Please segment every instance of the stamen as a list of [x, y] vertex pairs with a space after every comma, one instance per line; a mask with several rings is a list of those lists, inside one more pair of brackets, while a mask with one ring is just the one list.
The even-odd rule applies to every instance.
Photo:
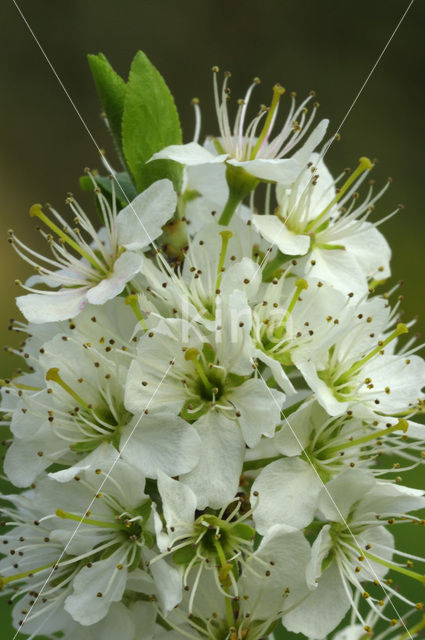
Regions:
[[191, 103], [194, 108], [195, 114], [195, 129], [193, 138], [193, 142], [198, 143], [201, 129], [201, 113], [199, 105], [199, 99], [197, 98], [193, 98]]

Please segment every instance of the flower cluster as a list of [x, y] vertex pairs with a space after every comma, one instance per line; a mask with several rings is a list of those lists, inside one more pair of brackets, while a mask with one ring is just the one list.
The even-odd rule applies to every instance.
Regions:
[[[425, 492], [405, 486], [399, 473], [422, 463], [425, 426], [413, 419], [424, 411], [425, 364], [406, 335], [412, 323], [401, 323], [395, 290], [375, 292], [390, 274], [390, 248], [371, 217], [381, 193], [368, 178], [374, 163], [362, 156], [356, 169], [334, 178], [322, 160], [333, 139], [326, 140], [327, 120], [315, 121], [317, 103], [310, 109], [311, 95], [299, 105], [292, 94], [288, 113], [277, 129], [284, 89], [276, 84], [271, 103], [248, 122], [248, 105], [258, 78], [249, 88], [230, 125], [228, 76], [219, 90], [214, 67], [215, 101], [220, 132], [199, 145], [200, 111], [196, 102], [196, 139], [185, 145], [163, 135], [138, 170], [129, 151], [125, 161], [130, 173], [113, 173], [106, 179], [89, 170], [81, 184], [93, 189], [101, 222], [99, 230], [72, 195], [67, 198], [73, 223], [53, 209], [34, 205], [30, 211], [42, 224], [51, 255], [39, 254], [10, 232], [10, 244], [36, 270], [16, 302], [26, 321], [12, 321], [11, 329], [26, 336], [21, 347], [8, 349], [23, 356], [26, 368], [2, 383], [3, 423], [11, 432], [4, 463], [6, 476], [22, 492], [4, 496], [0, 588], [8, 595], [17, 632], [73, 640], [178, 640], [259, 640], [272, 634], [277, 624], [310, 638], [361, 639], [383, 622], [396, 638], [407, 638], [423, 629], [424, 558], [396, 548], [391, 529], [399, 524], [425, 524], [417, 511], [425, 507]], [[418, 599], [412, 602], [387, 573], [407, 575], [417, 586]], [[147, 68], [147, 59], [140, 53], [127, 86], [129, 103], [135, 75]], [[165, 97], [157, 109], [171, 109], [160, 77], [152, 66], [149, 76]], [[95, 71], [108, 62], [102, 55], [91, 61]], [[394, 465], [382, 463], [384, 453], [398, 458]], [[124, 112], [122, 133], [128, 135], [128, 119]], [[335, 631], [350, 610], [345, 629]], [[113, 135], [115, 120], [105, 111]]]

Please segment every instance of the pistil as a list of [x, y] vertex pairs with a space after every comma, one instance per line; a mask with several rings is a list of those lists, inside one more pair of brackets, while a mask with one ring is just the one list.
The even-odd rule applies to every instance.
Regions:
[[256, 156], [262, 145], [264, 141], [266, 141], [269, 136], [271, 132], [275, 117], [279, 102], [281, 97], [285, 92], [285, 88], [280, 85], [281, 84], [276, 84], [273, 88], [273, 96], [272, 100], [266, 119], [264, 123], [263, 128], [259, 136], [256, 144], [253, 149], [251, 153], [250, 160], [253, 160]]
[[336, 446], [327, 448], [325, 450], [326, 455], [332, 455], [348, 448], [362, 445], [396, 431], [400, 430], [406, 433], [408, 429], [408, 422], [405, 420], [399, 420], [398, 423], [387, 428], [382, 430], [376, 431], [373, 433], [358, 439], [352, 440]]
[[80, 404], [88, 411], [90, 411], [90, 407], [61, 377], [59, 374], [59, 368], [50, 368], [47, 372], [45, 377], [46, 381], [52, 380], [60, 386], [74, 399]]
[[213, 394], [216, 388], [211, 384], [206, 375], [200, 363], [198, 358], [200, 354], [196, 348], [188, 348], [185, 353], [185, 361], [192, 361], [206, 391]]
[[129, 294], [125, 299], [125, 304], [130, 306], [142, 328], [145, 331], [147, 331], [147, 327], [144, 319], [138, 305], [138, 298], [136, 294]]
[[373, 168], [373, 164], [369, 158], [365, 157], [361, 157], [359, 160], [359, 165], [342, 186], [336, 195], [319, 215], [306, 226], [305, 232], [307, 233], [317, 226], [317, 223], [321, 221], [332, 207], [339, 202], [339, 201], [349, 188], [365, 170], [369, 170]]
[[384, 347], [399, 336], [408, 332], [407, 326], [403, 323], [399, 323], [393, 333], [384, 340], [379, 342], [377, 346], [373, 350], [356, 362], [335, 381], [335, 387], [345, 383], [364, 366], [364, 364], [370, 360], [376, 355], [380, 353]]
[[68, 519], [87, 524], [99, 527], [110, 529], [117, 529], [121, 530], [124, 528], [121, 524], [113, 522], [113, 523], [104, 521], [94, 520], [84, 516], [80, 516], [65, 511], [60, 508], [56, 510], [56, 516], [64, 519]]
[[66, 243], [70, 246], [93, 266], [97, 271], [101, 271], [99, 263], [90, 255], [76, 242], [45, 215], [40, 204], [34, 204], [30, 209], [30, 217], [37, 217]]
[[302, 291], [308, 288], [308, 284], [306, 280], [299, 277], [295, 282], [295, 286], [296, 288], [292, 298], [285, 312], [280, 326], [276, 329], [274, 333], [274, 338], [281, 339], [285, 332], [286, 328], [286, 324], [299, 298], [301, 291]]
[[233, 234], [230, 230], [225, 230], [220, 232], [220, 235], [222, 239], [222, 244], [217, 271], [216, 290], [217, 292], [220, 287], [222, 276], [229, 240], [232, 238]]

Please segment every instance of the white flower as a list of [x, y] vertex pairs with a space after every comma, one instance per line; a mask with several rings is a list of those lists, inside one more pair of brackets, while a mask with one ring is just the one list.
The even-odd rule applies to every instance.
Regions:
[[[21, 377], [11, 379], [9, 388], [14, 394], [16, 405], [7, 409], [12, 414], [11, 429], [15, 437], [6, 454], [5, 471], [17, 487], [30, 485], [42, 471], [57, 462], [66, 465], [68, 469], [58, 472], [71, 478], [82, 469], [98, 466], [98, 447], [104, 443], [110, 443], [149, 477], [155, 477], [158, 468], [172, 474], [188, 472], [198, 463], [199, 438], [194, 429], [181, 418], [171, 422], [160, 414], [156, 417], [130, 413], [124, 406], [125, 382], [138, 337], [133, 336], [135, 320], [133, 313], [121, 298], [107, 302], [102, 308], [89, 306], [74, 322], [58, 324], [56, 336], [45, 342], [31, 359], [34, 372], [21, 381]], [[38, 324], [28, 329], [33, 329], [37, 337]], [[125, 446], [131, 435], [131, 446]]]
[[158, 260], [158, 267], [151, 261], [146, 260], [139, 280], [146, 293], [139, 297], [141, 309], [148, 309], [152, 315], [174, 317], [181, 317], [192, 322], [200, 322], [210, 329], [215, 327], [216, 311], [220, 292], [227, 295], [236, 290], [242, 290], [248, 300], [260, 285], [261, 271], [256, 263], [247, 256], [251, 254], [252, 246], [259, 238], [251, 226], [244, 223], [237, 218], [233, 218], [230, 229], [220, 231], [218, 226], [211, 222], [203, 227], [192, 239], [188, 238], [188, 246], [183, 266], [175, 270]]
[[425, 386], [425, 363], [419, 356], [413, 355], [415, 348], [394, 353], [394, 346], [398, 337], [408, 331], [407, 326], [399, 322], [393, 330], [388, 330], [395, 324], [387, 304], [383, 299], [376, 298], [357, 307], [347, 307], [345, 315], [338, 320], [339, 331], [331, 334], [310, 354], [293, 354], [294, 363], [301, 372], [309, 387], [314, 391], [319, 402], [331, 416], [339, 416], [349, 410], [357, 417], [371, 421], [392, 417], [396, 423], [399, 416], [408, 415], [423, 397], [421, 389]]
[[[307, 569], [307, 579], [317, 583], [317, 587], [297, 608], [286, 615], [283, 622], [290, 631], [301, 632], [312, 638], [322, 638], [332, 631], [351, 606], [360, 622], [365, 626], [365, 621], [352, 595], [352, 587], [359, 592], [375, 611], [380, 610], [382, 597], [389, 594], [416, 606], [389, 584], [381, 582], [388, 570], [392, 569], [424, 584], [424, 576], [391, 559], [394, 555], [413, 560], [415, 556], [394, 550], [393, 536], [383, 525], [389, 519], [390, 524], [408, 519], [420, 521], [413, 516], [405, 516], [408, 512], [423, 508], [425, 501], [422, 491], [385, 482], [374, 481], [372, 474], [358, 470], [348, 470], [329, 483], [322, 491], [318, 501], [318, 520], [311, 524], [312, 531], [319, 526], [319, 532], [312, 546], [312, 559]], [[377, 597], [369, 594], [364, 582], [375, 582], [380, 586], [381, 593]], [[326, 616], [317, 614], [326, 610]]]
[[[346, 414], [338, 418], [330, 417], [314, 398], [309, 398], [282, 423], [273, 440], [275, 451], [271, 459], [265, 459], [263, 467], [252, 485], [251, 496], [256, 496], [257, 502], [254, 517], [254, 522], [259, 533], [264, 533], [274, 524], [286, 524], [299, 528], [307, 526], [313, 519], [317, 506], [317, 499], [323, 485], [349, 467], [370, 467], [377, 456], [387, 452], [393, 455], [401, 449], [420, 449], [414, 443], [405, 441], [408, 424], [406, 420], [381, 428], [374, 424], [367, 424]], [[371, 468], [370, 472], [377, 475], [382, 474], [382, 469]], [[252, 459], [251, 468], [258, 468], [259, 460]], [[412, 452], [411, 459], [417, 461]], [[243, 468], [250, 469], [249, 463]]]
[[[28, 281], [28, 286], [23, 287], [32, 293], [17, 298], [18, 307], [30, 322], [39, 323], [61, 320], [74, 317], [83, 310], [87, 303], [100, 305], [120, 294], [126, 285], [139, 271], [143, 262], [143, 252], [162, 232], [162, 227], [173, 214], [176, 206], [177, 197], [169, 180], [160, 180], [136, 197], [127, 207], [117, 213], [114, 184], [112, 180], [112, 207], [101, 193], [96, 194], [105, 225], [98, 233], [80, 206], [70, 197], [67, 201], [75, 217], [76, 228], [70, 228], [60, 214], [51, 208], [52, 220], [43, 212], [40, 205], [34, 205], [31, 209], [31, 215], [40, 219], [59, 238], [55, 240], [51, 234], [44, 234], [53, 254], [53, 259], [47, 258], [27, 247], [11, 233], [10, 240], [16, 250], [40, 274]], [[56, 292], [31, 288], [33, 282], [38, 282], [52, 288], [61, 287]]]
[[254, 531], [248, 523], [251, 512], [243, 512], [241, 503], [236, 499], [217, 513], [207, 512], [195, 517], [196, 497], [190, 489], [182, 484], [161, 474], [159, 478], [158, 487], [163, 501], [167, 532], [158, 533], [158, 543], [164, 550], [163, 555], [172, 554], [173, 560], [184, 567], [185, 598], [178, 608], [189, 613], [188, 623], [192, 624], [190, 614], [196, 613], [197, 622], [215, 638], [218, 633], [235, 628], [235, 636], [257, 640], [264, 636], [266, 630], [280, 619], [283, 612], [297, 606], [308, 593], [305, 572], [310, 554], [310, 548], [304, 536], [290, 527], [280, 526], [272, 527], [255, 552], [253, 546]]
[[[286, 611], [297, 608], [310, 591], [305, 578], [305, 567], [310, 555], [310, 550], [303, 534], [288, 527], [281, 526], [272, 528], [261, 542], [257, 550], [246, 557], [237, 583], [238, 595], [229, 604], [230, 598], [226, 597], [217, 589], [211, 572], [203, 572], [198, 582], [194, 599], [194, 608], [197, 620], [212, 638], [230, 637], [251, 640], [259, 640], [265, 637], [281, 618], [284, 624]], [[188, 600], [193, 586], [189, 582]], [[185, 600], [179, 605], [182, 610], [185, 606]]]
[[[36, 490], [22, 495], [7, 497], [16, 505], [16, 509], [5, 508], [2, 512], [11, 516], [12, 524], [23, 522], [2, 537], [12, 546], [13, 555], [17, 555], [14, 565], [7, 557], [0, 561], [1, 584], [3, 588], [17, 581], [25, 581], [21, 593], [41, 587], [55, 566], [54, 580], [49, 583], [29, 616], [34, 618], [62, 608], [81, 624], [87, 626], [97, 623], [106, 616], [112, 603], [121, 601], [129, 578], [135, 570], [139, 572], [133, 580], [133, 588], [137, 586], [137, 579], [148, 594], [157, 594], [165, 611], [173, 609], [181, 597], [179, 571], [167, 565], [164, 561], [158, 562], [152, 572], [153, 578], [139, 569], [150, 556], [150, 549], [154, 543], [152, 502], [144, 492], [144, 476], [140, 471], [122, 461], [116, 461], [116, 453], [113, 448], [104, 447], [102, 456], [104, 467], [83, 472], [70, 483], [61, 483], [46, 477], [38, 483]], [[76, 522], [81, 523], [75, 536]], [[104, 480], [101, 492], [98, 485]], [[90, 511], [83, 512], [90, 505]]]
[[[234, 167], [241, 168], [251, 175], [262, 180], [291, 184], [308, 160], [310, 155], [321, 141], [326, 131], [328, 121], [323, 119], [305, 142], [290, 158], [286, 157], [298, 145], [310, 128], [318, 105], [314, 104], [311, 114], [307, 119], [307, 105], [314, 95], [314, 92], [296, 108], [295, 94], [291, 94], [291, 107], [284, 123], [278, 134], [273, 139], [271, 136], [276, 120], [279, 103], [285, 89], [278, 84], [274, 86], [272, 103], [269, 108], [262, 108], [257, 116], [247, 125], [245, 121], [249, 102], [253, 90], [259, 83], [258, 77], [250, 86], [244, 99], [240, 101], [233, 128], [230, 127], [227, 103], [229, 98], [227, 84], [230, 74], [226, 72], [221, 93], [217, 85], [217, 77], [218, 68], [214, 67], [214, 91], [216, 110], [219, 128], [219, 137], [214, 139], [216, 150], [215, 154], [195, 142], [184, 145], [172, 145], [155, 154], [152, 159], [164, 158], [171, 159], [188, 166], [225, 162]], [[261, 129], [258, 133], [259, 126], [264, 119]]]
[[[285, 395], [273, 389], [268, 389], [260, 379], [251, 378], [253, 349], [250, 339], [250, 310], [242, 293], [236, 292], [221, 298], [220, 325], [216, 325], [215, 333], [206, 336], [201, 334], [194, 325], [179, 319], [163, 320], [152, 330], [147, 333], [130, 368], [126, 386], [125, 406], [133, 413], [143, 410], [149, 400], [152, 413], [160, 408], [172, 420], [179, 415], [192, 422], [201, 439], [201, 458], [194, 470], [184, 476], [184, 482], [188, 483], [198, 496], [198, 508], [208, 505], [218, 507], [229, 501], [236, 491], [242, 466], [244, 446], [256, 446], [262, 435], [273, 436]], [[153, 389], [158, 389], [153, 397]]]
[[297, 262], [300, 275], [312, 276], [335, 287], [345, 293], [353, 293], [359, 296], [366, 295], [368, 289], [367, 280], [373, 278], [380, 280], [388, 278], [390, 274], [389, 261], [391, 254], [388, 244], [377, 228], [377, 224], [370, 223], [367, 219], [374, 208], [374, 204], [386, 189], [373, 196], [372, 186], [363, 201], [357, 203], [357, 190], [373, 166], [368, 158], [361, 158], [358, 168], [339, 186], [340, 177], [334, 180], [324, 163], [317, 154], [312, 154], [310, 165], [317, 162], [317, 167], [305, 169], [290, 188], [282, 185], [277, 185], [277, 198], [279, 206], [274, 215], [253, 214], [253, 224], [263, 237], [277, 247], [283, 256], [306, 256]]
[[256, 357], [269, 367], [277, 383], [288, 393], [294, 393], [294, 388], [286, 372], [293, 364], [292, 354], [297, 354], [297, 360], [304, 354], [308, 354], [328, 336], [334, 325], [331, 321], [338, 317], [347, 305], [347, 299], [340, 292], [313, 279], [293, 278], [289, 270], [278, 279], [274, 279], [272, 283], [261, 286], [256, 297], [261, 299], [253, 308], [253, 339], [256, 346]]

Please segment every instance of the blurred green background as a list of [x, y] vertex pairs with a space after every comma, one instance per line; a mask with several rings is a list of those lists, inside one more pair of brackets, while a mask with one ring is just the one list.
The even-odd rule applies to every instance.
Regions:
[[[86, 54], [102, 51], [121, 74], [125, 76], [135, 51], [142, 48], [165, 77], [174, 95], [181, 115], [186, 143], [192, 139], [194, 121], [190, 99], [196, 95], [201, 101], [204, 134], [216, 132], [212, 95], [211, 65], [232, 70], [232, 95], [236, 98], [242, 95], [254, 75], [263, 79], [252, 104], [268, 103], [272, 85], [277, 81], [303, 98], [311, 88], [317, 90], [323, 116], [331, 117], [331, 132], [336, 130], [408, 4], [407, 0], [216, 0], [21, 0], [18, 4], [99, 146], [105, 148], [112, 163], [115, 159], [109, 137], [99, 117], [100, 108], [86, 61]], [[17, 314], [12, 297], [18, 293], [14, 278], [26, 279], [29, 272], [7, 243], [7, 229], [13, 227], [22, 239], [36, 247], [39, 240], [27, 212], [31, 203], [49, 201], [60, 209], [68, 190], [78, 194], [78, 178], [85, 166], [100, 167], [96, 149], [11, 0], [1, 6], [0, 122], [1, 140], [0, 156], [1, 216], [1, 343], [14, 342], [7, 330], [8, 318]], [[406, 208], [382, 228], [393, 249], [393, 281], [404, 279], [403, 294], [406, 320], [418, 314], [418, 331], [423, 331], [425, 311], [423, 280], [425, 272], [423, 198], [423, 147], [424, 71], [423, 42], [425, 2], [416, 0], [341, 130], [342, 139], [326, 157], [333, 172], [354, 165], [361, 154], [380, 159], [374, 173], [379, 186], [390, 175], [395, 181], [377, 208], [376, 217], [382, 217], [401, 201]], [[407, 526], [403, 530], [404, 545], [418, 553], [424, 545], [423, 528]], [[12, 355], [1, 353], [2, 378], [19, 365]], [[2, 640], [14, 637], [3, 605], [0, 626]], [[425, 599], [420, 583], [405, 586], [415, 601]], [[418, 486], [425, 485], [423, 472], [414, 472], [408, 480]], [[79, 200], [92, 204], [86, 195]]]

